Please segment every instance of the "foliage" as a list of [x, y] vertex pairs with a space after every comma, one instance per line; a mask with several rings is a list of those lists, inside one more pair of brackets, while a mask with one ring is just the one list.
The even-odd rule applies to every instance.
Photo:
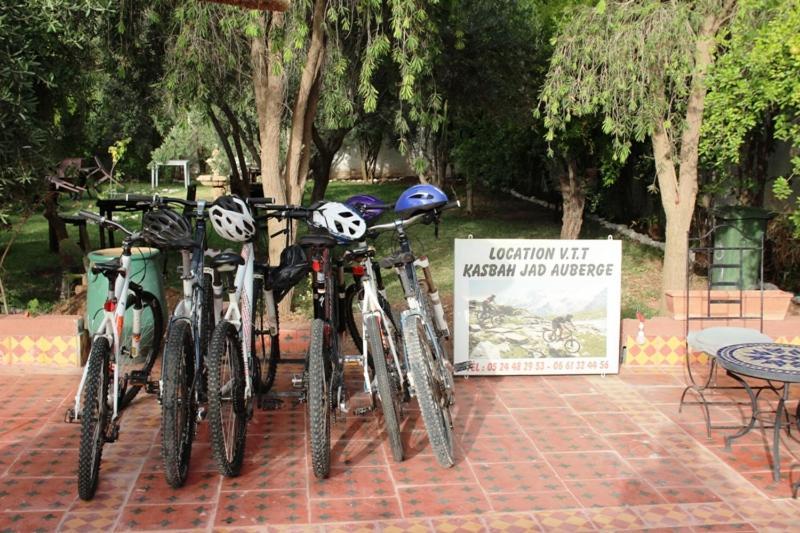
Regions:
[[49, 165], [62, 156], [63, 148], [60, 142], [70, 126], [71, 117], [79, 111], [80, 103], [91, 89], [85, 85], [86, 73], [83, 67], [87, 62], [91, 64], [92, 25], [98, 22], [108, 10], [111, 3], [106, 0], [31, 0], [27, 2], [3, 2], [0, 6], [0, 137], [0, 194], [3, 199], [0, 208], [0, 221], [4, 222], [13, 204], [25, 197], [29, 197], [34, 189], [34, 179], [42, 176]]
[[[173, 125], [165, 132], [162, 144], [152, 152], [152, 160], [157, 161], [164, 161], [172, 159], [188, 159], [191, 165], [197, 165], [203, 173], [203, 164], [213, 153], [217, 148], [219, 140], [202, 112], [195, 110], [184, 113], [176, 119]], [[223, 156], [218, 158], [218, 166], [217, 171], [222, 175], [227, 175], [230, 171], [229, 161]]]
[[547, 131], [547, 141], [554, 141], [558, 132], [563, 132], [574, 117], [602, 116], [602, 131], [613, 139], [614, 159], [624, 160], [628, 157], [632, 140], [642, 142], [650, 135], [657, 123], [664, 122], [672, 132], [680, 132], [689, 82], [693, 69], [693, 53], [697, 15], [691, 6], [693, 2], [664, 2], [649, 0], [632, 6], [629, 2], [600, 2], [593, 8], [582, 6], [570, 9], [564, 18], [540, 100], [540, 108]]
[[[725, 188], [728, 167], [740, 162], [742, 148], [749, 134], [769, 121], [773, 124], [774, 138], [786, 142], [797, 150], [800, 146], [800, 35], [800, 0], [740, 0], [740, 9], [723, 43], [725, 50], [710, 75], [706, 117], [703, 128], [702, 152], [709, 164], [723, 176], [720, 188]], [[790, 176], [781, 176], [775, 183], [774, 192], [779, 198], [786, 199], [791, 195]], [[800, 236], [800, 198], [796, 198], [797, 208], [791, 216], [796, 228], [795, 236]], [[792, 159], [793, 175], [800, 174], [800, 155]]]

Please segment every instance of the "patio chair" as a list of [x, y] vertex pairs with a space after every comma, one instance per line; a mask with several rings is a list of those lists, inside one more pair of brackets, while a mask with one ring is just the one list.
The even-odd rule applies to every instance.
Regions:
[[[722, 231], [742, 232], [738, 227], [728, 224], [717, 224], [707, 232], [695, 238], [688, 237], [687, 271], [685, 292], [685, 324], [687, 385], [680, 398], [679, 413], [685, 405], [699, 405], [702, 410], [709, 439], [712, 429], [736, 429], [740, 426], [713, 425], [709, 407], [713, 405], [742, 405], [750, 403], [731, 400], [710, 400], [706, 395], [724, 390], [744, 390], [740, 385], [718, 385], [716, 354], [721, 347], [737, 344], [756, 342], [772, 342], [771, 338], [763, 333], [764, 311], [763, 254], [764, 248], [763, 235], [757, 243], [741, 235], [746, 244], [739, 246], [721, 245], [716, 241]], [[745, 295], [744, 265], [747, 254], [755, 254], [759, 259], [759, 272], [756, 285], [760, 294], [760, 301], [755, 310], [746, 302]], [[707, 377], [699, 379], [692, 363], [692, 354], [699, 352], [707, 354]], [[691, 289], [697, 272], [705, 270], [706, 276], [705, 287], [698, 290]], [[761, 387], [752, 387], [759, 392], [767, 388], [777, 390], [772, 384]], [[690, 392], [697, 397], [697, 401], [686, 400]], [[692, 323], [699, 324], [700, 329], [692, 329]], [[715, 324], [711, 327], [706, 327], [708, 323]]]

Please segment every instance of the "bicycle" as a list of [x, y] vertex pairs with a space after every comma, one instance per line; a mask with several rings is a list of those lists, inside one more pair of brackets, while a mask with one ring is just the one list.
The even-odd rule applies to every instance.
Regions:
[[[379, 260], [381, 268], [394, 268], [399, 277], [408, 308], [402, 312], [400, 321], [405, 353], [405, 366], [411, 394], [417, 398], [430, 442], [440, 466], [450, 467], [454, 464], [452, 416], [449, 409], [454, 403], [454, 383], [451, 365], [445, 344], [450, 334], [437, 288], [433, 279], [428, 258], [424, 256], [418, 257], [414, 255], [406, 228], [417, 223], [434, 224], [437, 236], [440, 218], [443, 211], [461, 206], [458, 201], [449, 202], [443, 192], [429, 185], [417, 185], [406, 190], [395, 205], [395, 211], [402, 217], [392, 222], [373, 226], [367, 231], [368, 237], [375, 238], [382, 232], [394, 232], [399, 250], [395, 255]], [[417, 267], [423, 271], [422, 280], [417, 276]]]
[[339, 410], [347, 412], [343, 356], [340, 349], [340, 335], [343, 331], [340, 308], [340, 288], [345, 283], [342, 263], [333, 259], [332, 252], [337, 245], [360, 241], [366, 229], [366, 223], [356, 212], [344, 204], [328, 202], [315, 205], [308, 209], [294, 208], [290, 215], [297, 219], [304, 219], [313, 232], [298, 238], [298, 243], [306, 252], [312, 273], [312, 288], [314, 317], [311, 324], [310, 343], [302, 382], [304, 386], [309, 424], [311, 460], [315, 476], [320, 479], [328, 477], [330, 470], [330, 446], [331, 419]]
[[[207, 203], [203, 200], [195, 202], [176, 198], [156, 197], [153, 202], [156, 208], [144, 214], [149, 240], [158, 244], [161, 248], [179, 250], [181, 257], [182, 298], [176, 305], [170, 319], [162, 363], [162, 371], [159, 383], [159, 400], [161, 404], [161, 443], [165, 477], [168, 484], [174, 488], [184, 486], [187, 477], [197, 422], [205, 416], [201, 406], [206, 400], [207, 353], [212, 330], [221, 313], [221, 287], [214, 285], [217, 253], [207, 254], [206, 231]], [[194, 223], [193, 229], [185, 217], [168, 208], [169, 203], [181, 205]], [[205, 267], [206, 255], [211, 255], [211, 267]]]
[[566, 323], [562, 323], [558, 336], [552, 328], [545, 328], [543, 331], [543, 339], [549, 343], [555, 343], [563, 340], [564, 350], [568, 353], [575, 354], [581, 351], [581, 345], [575, 336], [574, 326]]
[[[223, 196], [213, 203], [208, 214], [216, 232], [225, 239], [242, 243], [241, 253], [225, 252], [218, 255], [211, 261], [222, 276], [222, 288], [228, 295], [228, 306], [212, 334], [208, 360], [208, 414], [212, 449], [218, 468], [223, 475], [233, 477], [239, 475], [243, 461], [247, 426], [262, 386], [261, 373], [261, 359], [256, 353], [257, 348], [255, 338], [258, 332], [262, 354], [269, 351], [271, 372], [275, 372], [272, 361], [277, 361], [278, 338], [277, 309], [271, 289], [265, 285], [264, 273], [272, 272], [267, 264], [260, 267], [261, 275], [257, 277], [254, 244], [257, 234], [257, 223], [245, 202], [234, 196]], [[272, 207], [273, 200], [268, 198], [251, 199], [248, 204], [255, 207]], [[264, 329], [263, 312], [267, 314], [268, 329]], [[269, 350], [265, 345], [268, 337], [270, 344]]]
[[[81, 421], [81, 432], [78, 459], [78, 492], [81, 499], [92, 500], [97, 488], [103, 447], [105, 443], [115, 442], [119, 436], [121, 414], [142, 388], [154, 392], [149, 376], [160, 349], [163, 333], [163, 318], [160, 304], [157, 297], [132, 280], [131, 261], [134, 245], [145, 242], [141, 232], [133, 232], [118, 223], [88, 211], [80, 211], [78, 215], [90, 222], [121, 231], [125, 236], [120, 257], [92, 266], [92, 274], [104, 276], [108, 282], [108, 293], [103, 309], [103, 318], [95, 331], [89, 356], [76, 394], [74, 407], [66, 411], [66, 422]], [[130, 320], [125, 316], [128, 309], [132, 310]], [[149, 331], [142, 326], [148, 323], [153, 325]], [[126, 366], [139, 366], [127, 372]], [[150, 320], [142, 320], [146, 312]], [[132, 325], [126, 330], [126, 322]]]

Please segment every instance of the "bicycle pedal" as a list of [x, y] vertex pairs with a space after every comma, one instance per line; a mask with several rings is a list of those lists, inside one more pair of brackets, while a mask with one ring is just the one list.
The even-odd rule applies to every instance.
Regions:
[[296, 389], [305, 389], [305, 380], [303, 374], [294, 374], [291, 379], [292, 387]]
[[144, 386], [146, 393], [151, 394], [160, 394], [160, 386], [159, 381], [155, 380], [149, 381]]
[[139, 370], [132, 370], [128, 376], [128, 384], [131, 386], [136, 386], [147, 387], [148, 383], [149, 373]]
[[77, 417], [73, 408], [68, 408], [65, 413], [64, 423], [73, 423], [77, 422], [79, 417], [78, 416]]
[[370, 413], [374, 410], [374, 407], [368, 406], [364, 406], [366, 407], [359, 407], [354, 409], [353, 412], [355, 416], [363, 416]]

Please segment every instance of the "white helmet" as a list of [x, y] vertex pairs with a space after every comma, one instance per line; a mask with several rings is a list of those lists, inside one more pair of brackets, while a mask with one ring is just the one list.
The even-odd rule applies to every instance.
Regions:
[[311, 223], [312, 225], [326, 230], [334, 237], [338, 240], [347, 241], [353, 241], [361, 239], [366, 234], [367, 224], [352, 208], [344, 204], [336, 202], [326, 202], [314, 211]]
[[246, 242], [250, 240], [255, 236], [256, 230], [256, 224], [245, 202], [235, 195], [223, 196], [215, 201], [209, 211], [209, 217], [216, 232], [222, 237], [229, 240], [239, 242]]

